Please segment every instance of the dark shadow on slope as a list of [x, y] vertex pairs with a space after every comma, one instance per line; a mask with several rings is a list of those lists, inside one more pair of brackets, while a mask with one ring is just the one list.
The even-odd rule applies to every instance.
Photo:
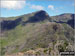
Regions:
[[72, 19], [68, 20], [67, 22], [61, 21], [52, 21], [54, 22], [63, 24], [61, 23], [65, 23], [69, 25], [74, 29], [75, 27], [74, 26], [75, 18], [74, 20], [75, 14], [73, 14], [71, 15]]
[[73, 14], [71, 15], [72, 19], [70, 20], [68, 20], [67, 24], [68, 24], [73, 28], [75, 28], [74, 26], [75, 18], [74, 19], [75, 15], [75, 14]]
[[23, 19], [19, 18], [15, 20], [3, 20], [1, 23], [1, 28], [2, 32], [4, 30], [9, 30], [14, 28], [18, 25], [19, 25], [22, 20]]
[[67, 22], [60, 21], [58, 22], [56, 21], [53, 22], [60, 23], [65, 23]]
[[28, 23], [34, 23], [42, 21], [46, 20], [44, 19], [49, 19], [50, 18], [49, 15], [46, 15], [48, 14], [44, 11], [40, 11], [38, 12], [37, 12], [34, 16], [30, 17], [27, 21], [23, 22], [23, 25], [26, 25]]

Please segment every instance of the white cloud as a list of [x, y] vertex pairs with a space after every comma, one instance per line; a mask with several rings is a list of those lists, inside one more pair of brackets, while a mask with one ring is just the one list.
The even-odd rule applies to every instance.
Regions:
[[48, 5], [48, 8], [52, 10], [54, 10], [54, 6], [52, 5]]
[[39, 10], [43, 10], [45, 8], [43, 6], [39, 5], [31, 5], [30, 8]]
[[16, 0], [1, 0], [1, 8], [12, 9], [20, 9], [24, 7], [26, 3], [26, 1], [24, 0], [25, 1], [18, 0], [20, 1]]

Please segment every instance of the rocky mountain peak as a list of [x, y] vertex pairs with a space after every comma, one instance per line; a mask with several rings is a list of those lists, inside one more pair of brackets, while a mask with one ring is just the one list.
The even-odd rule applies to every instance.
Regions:
[[44, 17], [49, 16], [47, 12], [43, 10], [39, 10], [41, 11], [38, 11], [34, 14], [41, 17]]

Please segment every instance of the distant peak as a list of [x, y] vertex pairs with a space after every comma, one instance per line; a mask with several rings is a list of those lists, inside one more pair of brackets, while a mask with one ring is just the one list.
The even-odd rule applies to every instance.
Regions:
[[65, 14], [60, 14], [60, 16], [68, 15], [72, 15], [72, 13], [63, 13]]
[[47, 12], [43, 10], [39, 10], [41, 11], [37, 11], [35, 14], [37, 15], [44, 16], [49, 16]]
[[46, 13], [46, 11], [42, 10], [38, 11], [35, 13]]
[[45, 13], [47, 12], [43, 10], [40, 10], [36, 12], [45, 12]]

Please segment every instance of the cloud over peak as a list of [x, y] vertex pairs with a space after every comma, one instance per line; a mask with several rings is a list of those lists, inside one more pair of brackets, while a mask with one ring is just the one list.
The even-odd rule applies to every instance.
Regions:
[[45, 8], [43, 6], [39, 5], [33, 5], [29, 8], [33, 9], [42, 10]]
[[48, 8], [52, 10], [54, 10], [54, 6], [52, 5], [48, 5]]

